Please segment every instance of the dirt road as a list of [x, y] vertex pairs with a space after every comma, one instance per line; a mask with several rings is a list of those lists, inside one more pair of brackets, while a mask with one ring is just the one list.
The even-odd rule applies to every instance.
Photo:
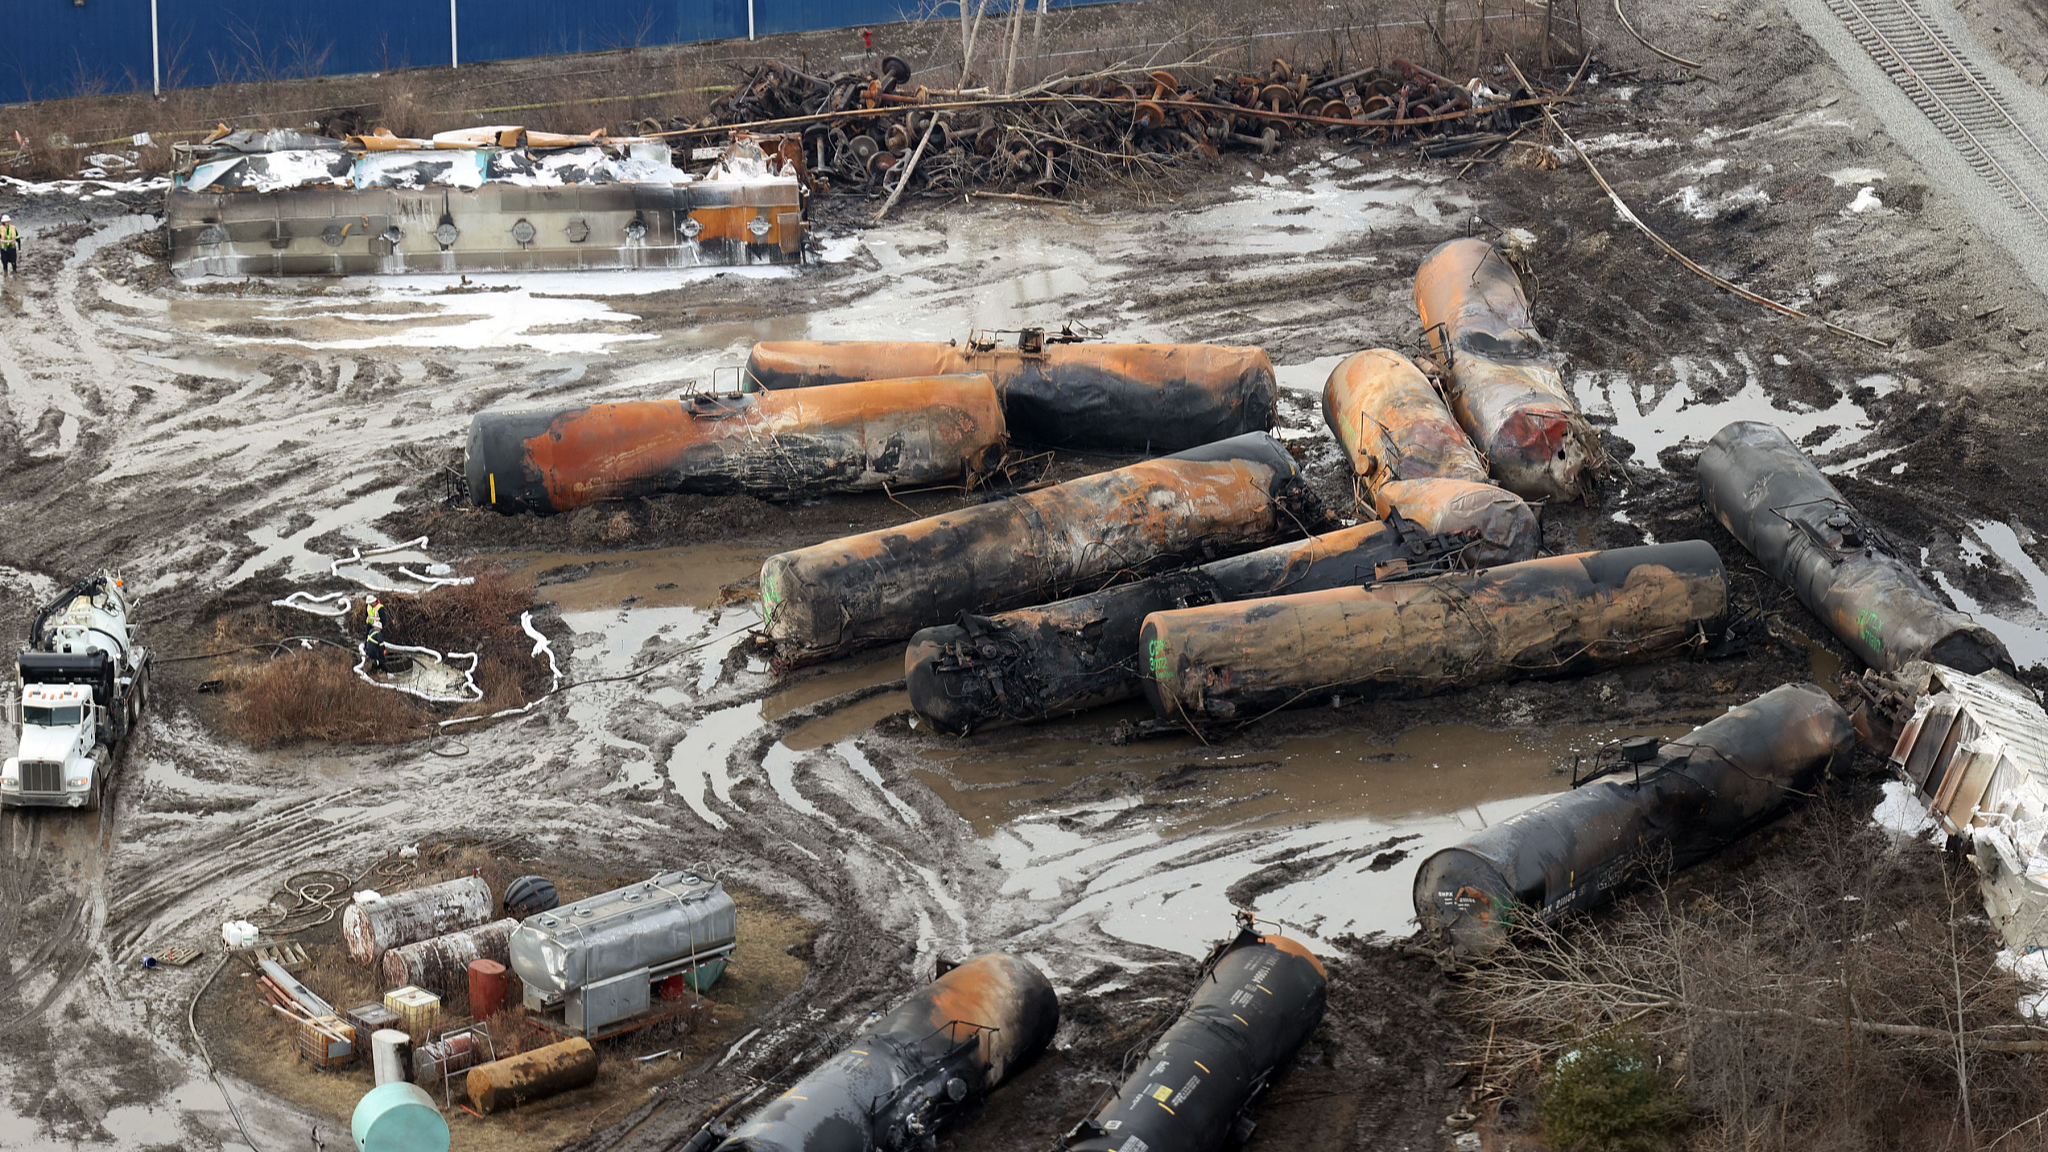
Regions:
[[[212, 966], [141, 971], [145, 948], [213, 942], [221, 920], [257, 911], [287, 873], [314, 866], [361, 869], [398, 844], [457, 837], [507, 844], [531, 859], [573, 853], [630, 873], [707, 860], [822, 924], [810, 981], [734, 1064], [671, 1091], [701, 1101], [902, 993], [937, 954], [1014, 947], [1045, 966], [1068, 1004], [1058, 1051], [949, 1147], [1038, 1149], [1113, 1077], [1123, 1044], [1180, 986], [1234, 903], [1250, 903], [1341, 960], [1333, 1018], [1276, 1098], [1255, 1148], [1425, 1148], [1456, 1103], [1452, 1025], [1435, 1015], [1431, 969], [1361, 939], [1404, 932], [1411, 863], [1432, 847], [1564, 786], [1557, 764], [1612, 735], [1678, 729], [1754, 692], [1839, 665], [1841, 654], [1796, 604], [1758, 577], [1739, 594], [1768, 618], [1742, 657], [1368, 707], [1296, 713], [1219, 744], [1110, 742], [1116, 714], [950, 742], [909, 727], [889, 657], [776, 679], [740, 645], [752, 609], [721, 600], [772, 551], [945, 506], [946, 495], [771, 505], [683, 497], [535, 522], [443, 508], [454, 452], [474, 410], [656, 395], [739, 362], [756, 338], [941, 337], [1078, 318], [1116, 338], [1262, 343], [1283, 368], [1287, 426], [1332, 502], [1345, 492], [1313, 405], [1325, 373], [1351, 350], [1420, 344], [1408, 284], [1421, 254], [1446, 237], [1526, 229], [1542, 328], [1570, 360], [1569, 382], [1623, 464], [1599, 506], [1545, 511], [1552, 551], [1702, 536], [1738, 566], [1742, 552], [1699, 513], [1689, 463], [1702, 440], [1733, 418], [1780, 421], [1969, 608], [1986, 612], [2024, 661], [2048, 658], [2037, 609], [2047, 588], [2030, 498], [2040, 467], [2042, 300], [2005, 250], [1980, 240], [1783, 10], [1760, 0], [1670, 42], [1744, 84], [1655, 81], [1664, 68], [1616, 33], [1571, 123], [1639, 212], [1718, 271], [1896, 343], [1871, 349], [1757, 312], [1653, 257], [1582, 173], [1523, 149], [1499, 172], [1302, 145], [1264, 165], [1227, 158], [1161, 203], [1065, 208], [991, 202], [924, 210], [863, 234], [829, 224], [814, 268], [655, 276], [172, 285], [148, 251], [149, 196], [0, 193], [30, 235], [24, 275], [0, 291], [0, 492], [12, 524], [0, 548], [0, 634], [16, 634], [55, 578], [114, 563], [142, 590], [144, 629], [165, 658], [207, 652], [220, 614], [298, 589], [335, 590], [329, 557], [426, 533], [434, 560], [497, 555], [538, 572], [571, 680], [655, 667], [640, 679], [572, 689], [524, 717], [427, 745], [250, 753], [210, 731], [199, 661], [162, 667], [157, 702], [99, 819], [50, 812], [1, 820], [0, 1147], [241, 1146], [186, 1031], [185, 1010]], [[228, 1078], [264, 1152], [345, 1141], [341, 1128]], [[688, 1109], [667, 1108], [621, 1146], [652, 1150], [676, 1139]], [[609, 1117], [587, 1147], [610, 1148], [640, 1117]]]

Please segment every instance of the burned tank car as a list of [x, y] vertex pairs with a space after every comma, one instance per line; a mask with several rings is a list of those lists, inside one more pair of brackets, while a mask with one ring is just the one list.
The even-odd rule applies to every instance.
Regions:
[[1930, 660], [1974, 675], [1995, 668], [2011, 672], [2014, 664], [2001, 640], [1965, 615], [1941, 604], [1887, 537], [1862, 517], [1802, 451], [1775, 425], [1745, 421], [1728, 424], [1713, 437], [1697, 462], [1702, 499], [1709, 513], [1785, 585], [1866, 665], [1889, 673], [1914, 660]]
[[[1044, 975], [1029, 961], [1004, 953], [988, 953], [955, 966], [888, 1013], [846, 1048], [809, 1073], [716, 1146], [717, 1152], [890, 1152], [931, 1147], [931, 1136], [963, 1113], [979, 1107], [988, 1093], [1048, 1046], [1059, 1024], [1058, 998]], [[683, 1147], [693, 1152], [706, 1140], [702, 1133]]]
[[1154, 1041], [1117, 1093], [1068, 1133], [1059, 1147], [1071, 1152], [1212, 1152], [1249, 1138], [1254, 1124], [1248, 1112], [1274, 1075], [1318, 1026], [1325, 1008], [1327, 985], [1323, 964], [1303, 945], [1285, 937], [1258, 934], [1246, 918], [1237, 936], [1213, 952], [1182, 1014]]
[[1139, 696], [1142, 692], [1138, 637], [1143, 621], [1151, 612], [1370, 581], [1384, 564], [1417, 574], [1449, 565], [1477, 541], [1464, 534], [1430, 534], [1396, 516], [1043, 605], [990, 616], [963, 613], [958, 623], [927, 628], [912, 636], [905, 657], [906, 685], [913, 709], [939, 732], [959, 735], [1001, 724], [1037, 721]]
[[1498, 823], [1422, 861], [1413, 886], [1413, 903], [1422, 928], [1461, 950], [1485, 954], [1501, 947], [1519, 923], [1554, 923], [1570, 912], [1604, 904], [1618, 889], [1658, 869], [1681, 869], [1705, 859], [1777, 814], [1795, 797], [1809, 792], [1834, 763], [1852, 754], [1856, 736], [1849, 716], [1827, 692], [1809, 683], [1781, 686], [1672, 741], [1628, 749], [1602, 776]]
[[553, 1018], [572, 1033], [592, 1035], [651, 1010], [651, 984], [680, 975], [701, 991], [718, 978], [734, 946], [737, 930], [736, 905], [720, 883], [687, 871], [675, 871], [526, 918], [510, 937], [510, 966], [523, 982], [526, 1009]]

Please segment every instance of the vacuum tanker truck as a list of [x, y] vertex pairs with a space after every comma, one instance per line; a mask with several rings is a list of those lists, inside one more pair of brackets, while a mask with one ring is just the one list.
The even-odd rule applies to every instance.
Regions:
[[17, 661], [20, 700], [17, 753], [0, 764], [0, 806], [57, 806], [95, 811], [102, 801], [115, 752], [137, 724], [146, 701], [149, 653], [136, 642], [131, 603], [122, 579], [104, 570], [67, 588], [39, 613]]

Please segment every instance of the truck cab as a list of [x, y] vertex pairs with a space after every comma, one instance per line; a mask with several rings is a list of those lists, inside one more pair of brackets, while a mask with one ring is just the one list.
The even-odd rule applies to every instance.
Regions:
[[105, 570], [72, 585], [41, 610], [16, 661], [19, 682], [18, 749], [0, 765], [0, 807], [35, 806], [96, 810], [101, 804], [117, 749], [137, 724], [146, 701], [149, 653], [138, 644], [124, 581]]
[[17, 752], [0, 766], [0, 802], [26, 806], [65, 806], [90, 810], [98, 807], [102, 792], [100, 734], [91, 688], [75, 684], [25, 684], [22, 697], [20, 739]]

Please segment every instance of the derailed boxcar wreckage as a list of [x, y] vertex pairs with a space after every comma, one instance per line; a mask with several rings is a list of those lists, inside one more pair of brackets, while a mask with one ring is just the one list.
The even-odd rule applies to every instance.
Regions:
[[381, 133], [337, 139], [292, 131], [218, 133], [197, 145], [183, 146], [164, 209], [173, 271], [179, 275], [298, 275], [651, 268], [794, 263], [802, 260], [807, 189], [799, 150], [740, 136], [705, 175], [676, 168], [668, 145], [655, 140], [531, 132], [519, 127], [487, 127], [410, 140]]

